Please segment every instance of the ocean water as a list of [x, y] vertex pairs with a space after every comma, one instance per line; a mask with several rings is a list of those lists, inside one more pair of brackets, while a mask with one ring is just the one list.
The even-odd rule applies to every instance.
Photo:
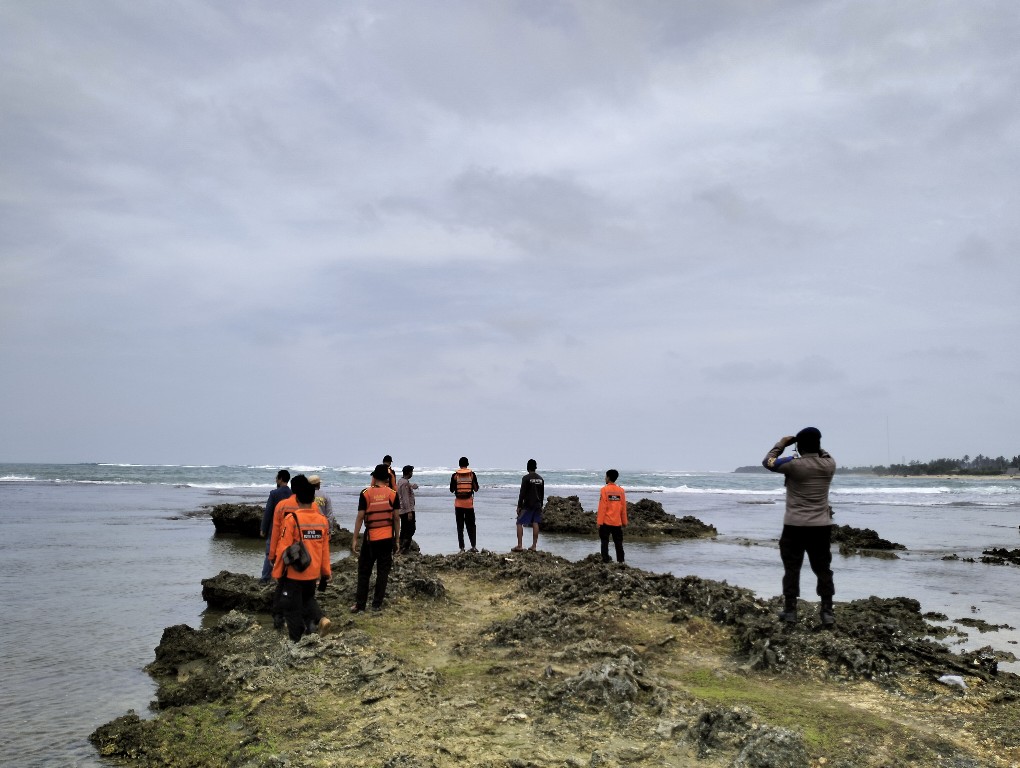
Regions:
[[[0, 596], [6, 617], [0, 640], [0, 766], [105, 766], [86, 739], [97, 726], [133, 709], [144, 717], [156, 689], [142, 668], [151, 661], [164, 627], [180, 623], [201, 626], [205, 614], [199, 581], [224, 569], [258, 575], [262, 564], [263, 542], [215, 535], [210, 518], [191, 514], [222, 502], [265, 503], [277, 466], [0, 465], [0, 554], [6, 566], [0, 573]], [[895, 560], [834, 555], [837, 601], [905, 595], [920, 600], [923, 610], [944, 612], [950, 619], [979, 618], [991, 623], [1020, 627], [1020, 567], [943, 560], [950, 554], [979, 559], [983, 548], [1020, 548], [1020, 479], [899, 479], [837, 475], [830, 496], [838, 523], [870, 529], [909, 548]], [[646, 545], [625, 540], [628, 563], [646, 570], [724, 580], [770, 598], [780, 592], [781, 569], [777, 544], [783, 512], [783, 478], [769, 474], [620, 471], [630, 501], [653, 498], [675, 515], [693, 515], [719, 529], [717, 539]], [[479, 548], [505, 552], [516, 543], [514, 510], [522, 469], [476, 469], [482, 488], [476, 500]], [[417, 468], [418, 543], [425, 553], [452, 554], [458, 550], [448, 483], [452, 467]], [[372, 467], [291, 467], [292, 472], [319, 473], [341, 523], [352, 528], [358, 495]], [[577, 495], [585, 509], [595, 509], [603, 471], [541, 469], [549, 495]], [[983, 633], [962, 626], [968, 637], [948, 640], [961, 648], [991, 647], [1020, 654], [1020, 629]], [[549, 535], [541, 537], [540, 548], [576, 561], [598, 550], [597, 539]], [[810, 600], [814, 578], [805, 563], [802, 592]], [[1001, 666], [1020, 673], [1020, 663]]]

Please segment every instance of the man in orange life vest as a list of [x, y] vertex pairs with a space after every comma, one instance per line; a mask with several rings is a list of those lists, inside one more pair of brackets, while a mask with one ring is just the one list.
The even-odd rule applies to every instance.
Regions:
[[466, 525], [472, 552], [477, 552], [476, 543], [476, 523], [473, 502], [473, 494], [480, 489], [476, 474], [470, 469], [467, 457], [460, 457], [459, 462], [459, 469], [451, 475], [450, 492], [455, 494], [455, 512], [459, 547], [461, 552], [465, 552], [464, 529]]
[[[360, 493], [352, 543], [352, 553], [358, 556], [358, 577], [355, 603], [350, 610], [354, 613], [363, 612], [366, 607], [372, 568], [376, 566], [376, 578], [372, 606], [373, 611], [380, 611], [385, 595], [394, 552], [397, 548], [400, 527], [399, 500], [395, 491], [389, 487], [390, 475], [389, 468], [384, 464], [378, 464], [371, 475], [371, 485]], [[359, 554], [359, 538], [363, 522], [365, 526], [365, 534], [362, 540]]]
[[606, 472], [605, 480], [606, 484], [601, 490], [597, 513], [597, 522], [601, 546], [601, 553], [603, 562], [611, 562], [608, 550], [608, 543], [611, 536], [615, 547], [616, 559], [618, 563], [624, 563], [623, 528], [628, 524], [626, 500], [624, 489], [615, 483], [620, 474], [615, 469], [611, 469]]

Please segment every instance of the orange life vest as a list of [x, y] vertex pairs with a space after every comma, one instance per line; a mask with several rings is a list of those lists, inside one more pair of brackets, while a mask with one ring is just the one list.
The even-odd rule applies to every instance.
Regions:
[[394, 538], [393, 522], [394, 500], [397, 494], [387, 486], [367, 487], [363, 492], [366, 502], [366, 507], [364, 519], [367, 534], [370, 541]]
[[469, 468], [461, 468], [455, 471], [456, 492], [455, 493], [455, 507], [466, 508], [473, 508], [473, 497], [475, 480], [473, 471]]

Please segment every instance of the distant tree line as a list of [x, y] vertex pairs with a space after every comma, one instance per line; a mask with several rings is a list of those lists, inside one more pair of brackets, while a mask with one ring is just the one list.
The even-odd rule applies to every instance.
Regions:
[[953, 474], [970, 475], [991, 475], [1004, 474], [1011, 468], [1020, 469], [1020, 455], [1008, 459], [1003, 456], [992, 458], [979, 454], [972, 458], [965, 454], [962, 459], [940, 458], [926, 462], [912, 461], [907, 464], [898, 464], [847, 468], [839, 470], [848, 473], [915, 476]]

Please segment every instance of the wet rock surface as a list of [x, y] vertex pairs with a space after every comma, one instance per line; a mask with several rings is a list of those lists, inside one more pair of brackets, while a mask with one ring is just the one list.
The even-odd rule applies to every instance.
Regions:
[[880, 537], [876, 531], [867, 528], [861, 529], [843, 525], [832, 525], [831, 542], [838, 544], [840, 554], [845, 555], [857, 554], [896, 558], [894, 551], [901, 551], [906, 550], [905, 546]]
[[[202, 582], [211, 605], [227, 612], [210, 628], [167, 627], [148, 671], [157, 682], [157, 718], [144, 721], [132, 712], [97, 730], [91, 738], [101, 753], [142, 765], [462, 765], [466, 766], [593, 765], [805, 766], [826, 765], [1007, 765], [1020, 758], [1014, 708], [1020, 697], [1020, 677], [998, 671], [996, 655], [987, 649], [958, 655], [936, 641], [916, 601], [905, 597], [836, 603], [837, 628], [819, 630], [815, 604], [801, 602], [800, 621], [790, 629], [776, 620], [779, 599], [761, 600], [745, 589], [693, 577], [655, 574], [591, 557], [574, 563], [541, 551], [509, 555], [484, 552], [447, 556], [404, 555], [396, 558], [382, 614], [350, 616], [357, 566], [351, 557], [334, 563], [334, 582], [319, 600], [334, 629], [326, 637], [307, 636], [295, 645], [271, 627], [267, 613], [272, 591], [249, 576], [224, 572]], [[899, 717], [874, 724], [884, 711], [907, 708], [925, 725], [913, 731]], [[937, 683], [947, 673], [967, 680], [967, 692]], [[847, 729], [874, 730], [851, 743], [842, 739]]]
[[981, 561], [990, 564], [1007, 564], [1020, 565], [1020, 549], [991, 548], [983, 551]]
[[217, 534], [229, 534], [242, 536], [248, 538], [260, 538], [260, 532], [263, 514], [265, 509], [263, 505], [247, 504], [224, 503], [213, 506], [210, 514]]
[[[264, 510], [264, 505], [249, 504], [225, 503], [213, 506], [210, 513], [217, 535], [233, 535], [248, 538], [261, 538], [261, 527]], [[353, 537], [352, 532], [347, 529], [334, 526], [330, 536], [330, 546], [349, 548]]]
[[[635, 503], [627, 502], [628, 524], [625, 530], [625, 538], [630, 539], [683, 539], [713, 537], [717, 535], [717, 529], [692, 516], [677, 517], [664, 511], [661, 503], [648, 499], [642, 499]], [[584, 510], [577, 496], [562, 497], [549, 496], [543, 511], [541, 530], [546, 533], [563, 533], [592, 536], [598, 536], [597, 512]]]

